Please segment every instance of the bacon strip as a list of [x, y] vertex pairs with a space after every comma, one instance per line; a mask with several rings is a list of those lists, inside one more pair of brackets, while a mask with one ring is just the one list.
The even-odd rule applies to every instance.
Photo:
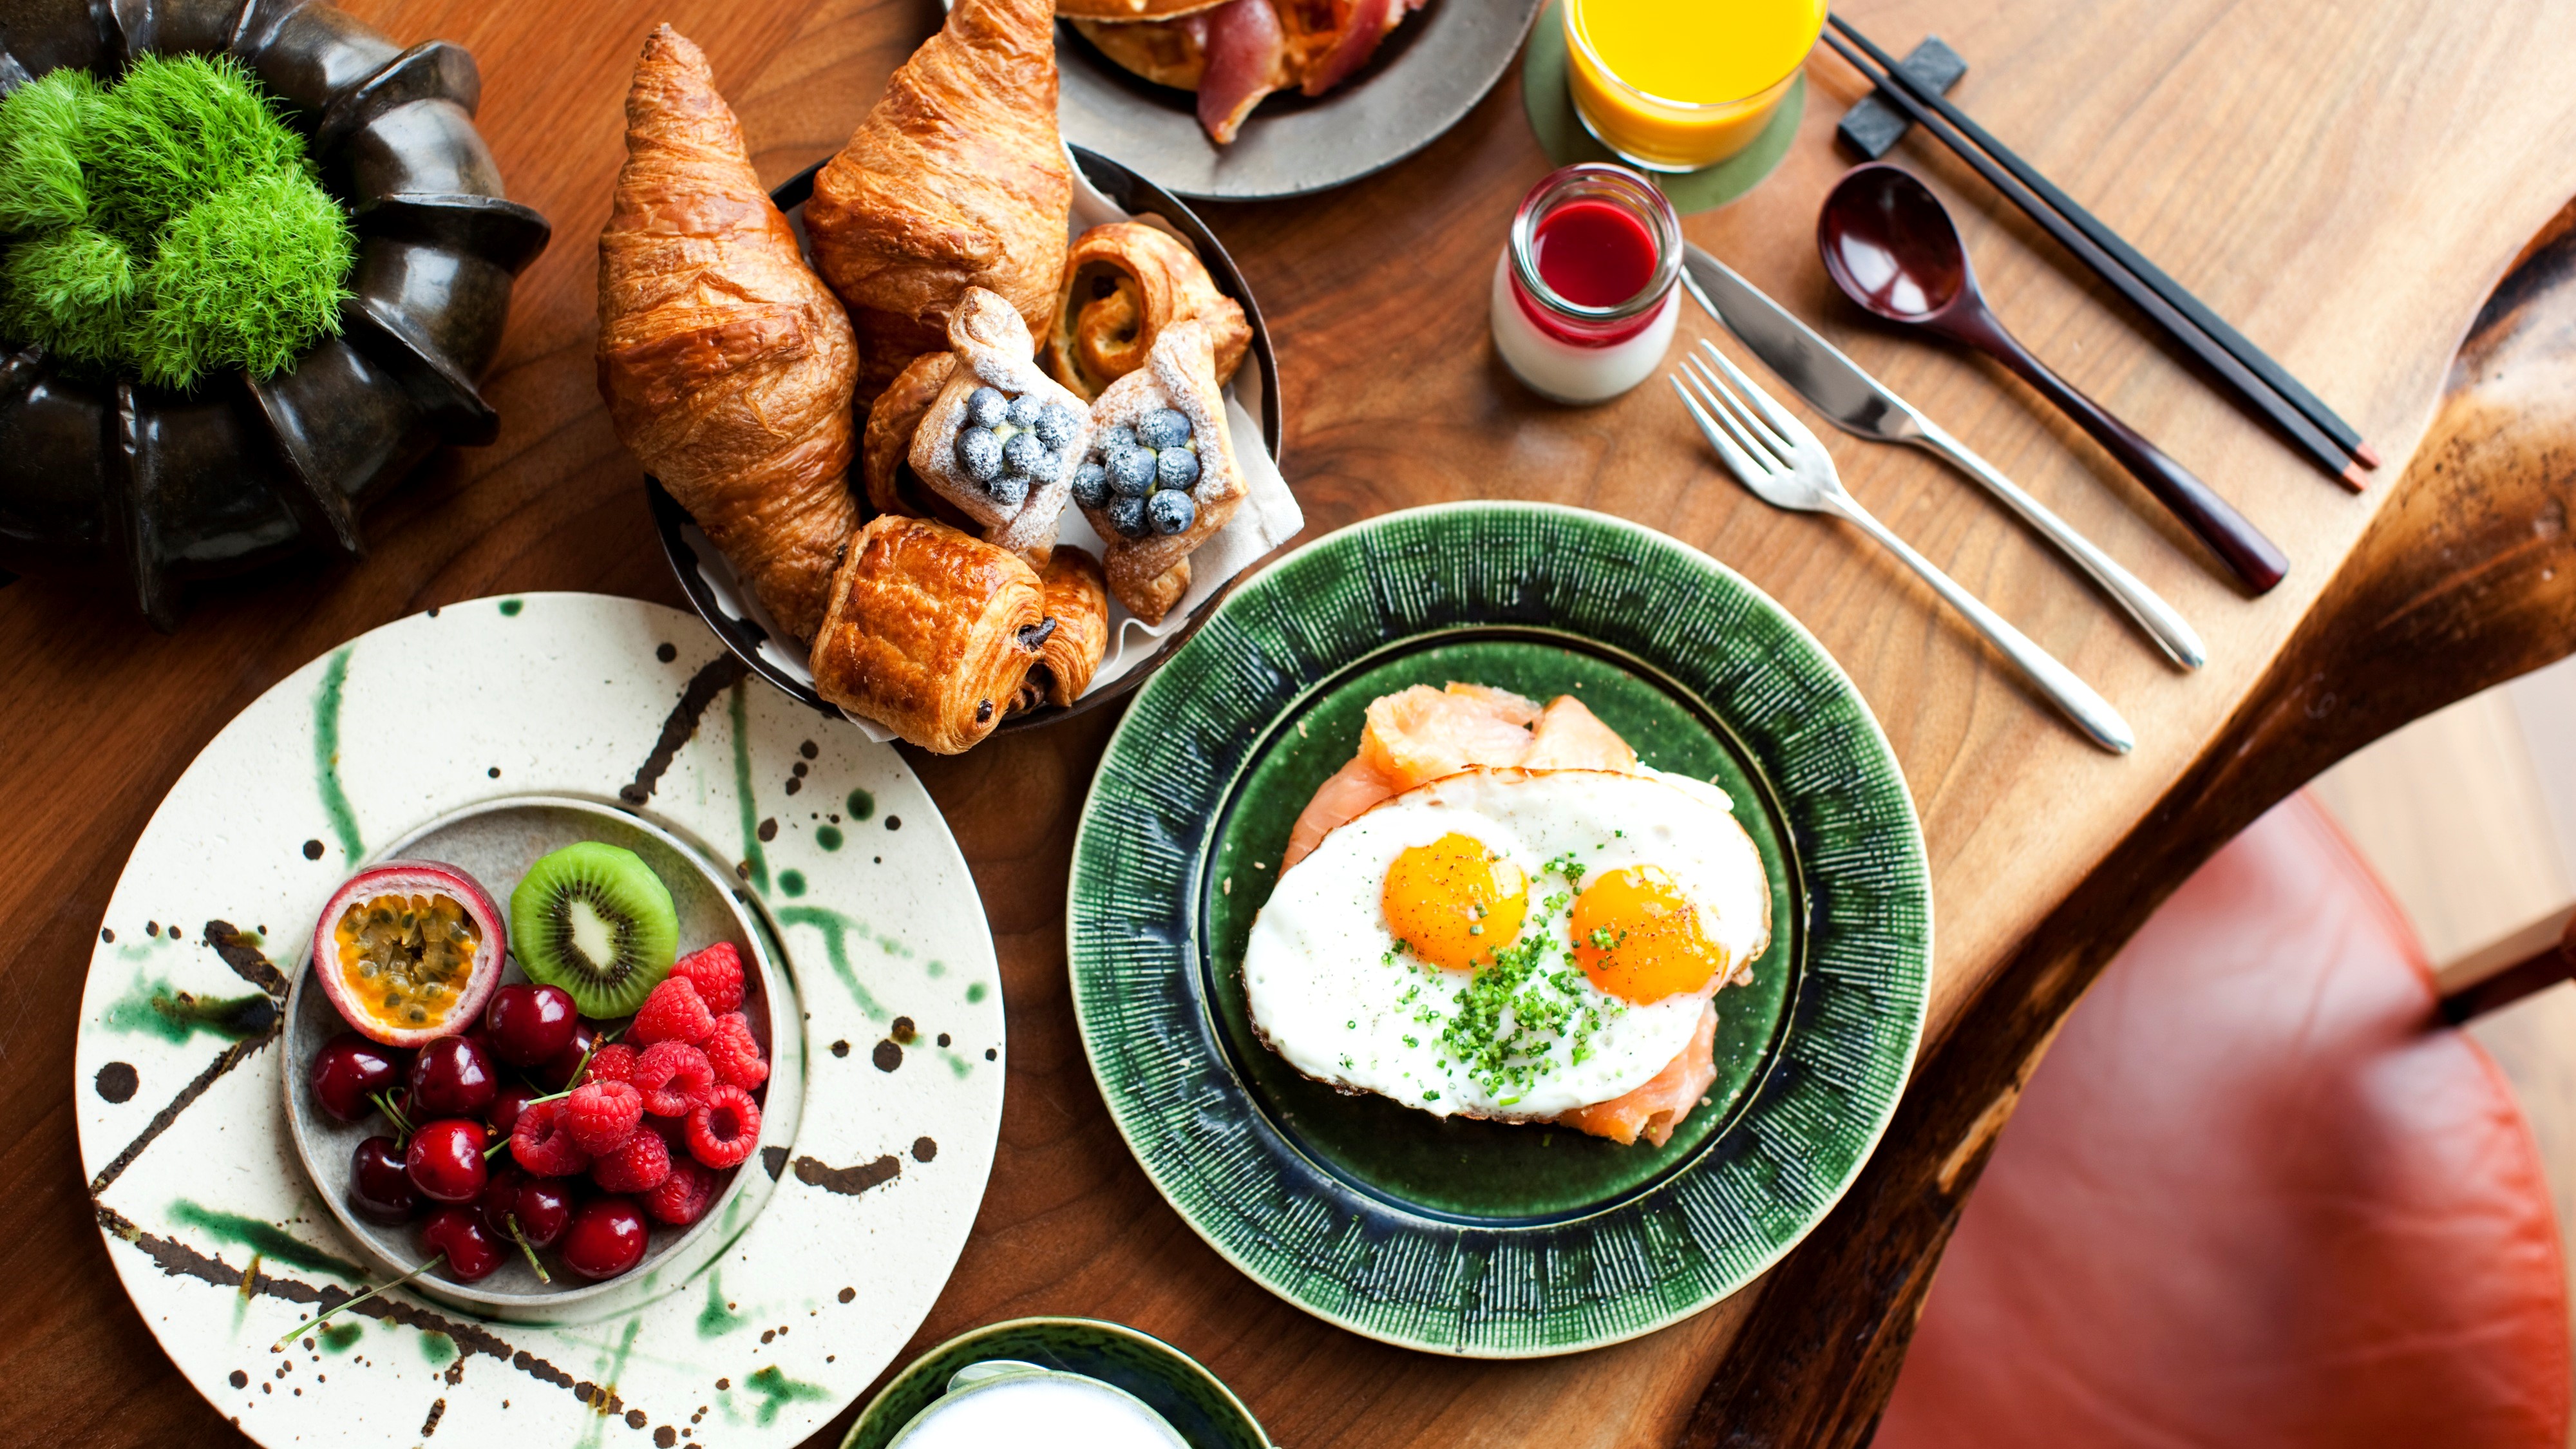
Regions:
[[1320, 96], [1365, 65], [1381, 42], [1421, 0], [1354, 0], [1339, 37], [1305, 77], [1301, 91], [1308, 97]]
[[1286, 84], [1284, 32], [1268, 0], [1232, 0], [1206, 14], [1206, 64], [1197, 95], [1197, 117], [1214, 142], [1225, 145], [1235, 139], [1245, 118], [1260, 101]]

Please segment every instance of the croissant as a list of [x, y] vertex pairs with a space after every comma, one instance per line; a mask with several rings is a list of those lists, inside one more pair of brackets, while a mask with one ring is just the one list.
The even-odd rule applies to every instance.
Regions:
[[885, 94], [818, 176], [804, 216], [818, 266], [851, 313], [860, 337], [859, 397], [872, 400], [915, 356], [943, 349], [949, 316], [970, 286], [991, 289], [1020, 311], [1035, 336], [1048, 330], [1063, 273], [1072, 183], [1057, 124], [1057, 80], [1051, 0], [958, 0], [944, 26], [892, 75]]
[[[1150, 625], [1158, 624], [1189, 587], [1189, 554], [1224, 526], [1248, 493], [1232, 448], [1208, 324], [1195, 318], [1164, 330], [1144, 367], [1108, 385], [1091, 409], [1095, 449], [1076, 478], [1075, 493], [1089, 520], [1108, 543], [1104, 562], [1108, 588], [1130, 611]], [[1165, 412], [1177, 412], [1186, 423], [1186, 436], [1166, 441], [1149, 436]], [[1143, 476], [1120, 478], [1121, 452], [1146, 458]], [[1175, 467], [1194, 471], [1195, 477], [1181, 478]], [[1170, 455], [1192, 454], [1184, 465]]]
[[995, 293], [972, 287], [953, 313], [947, 333], [957, 365], [917, 425], [908, 456], [911, 468], [935, 494], [982, 526], [987, 540], [1043, 563], [1054, 542], [1070, 488], [1072, 461], [1083, 456], [1090, 424], [1082, 401], [1047, 377], [1032, 360], [1033, 347], [1020, 313]]
[[620, 439], [700, 525], [778, 624], [803, 642], [821, 620], [836, 552], [857, 521], [846, 478], [853, 451], [852, 393], [857, 358], [850, 325], [837, 302], [802, 261], [794, 235], [753, 172], [742, 132], [696, 46], [665, 24], [648, 36], [627, 100], [627, 158], [617, 179], [611, 217], [600, 238], [598, 384]]
[[828, 606], [808, 660], [819, 692], [830, 702], [888, 727], [903, 739], [936, 753], [959, 754], [987, 737], [1014, 700], [1053, 630], [1044, 621], [1040, 577], [1021, 557], [934, 521], [885, 514], [857, 531], [832, 578]]
[[1047, 340], [1044, 359], [1055, 378], [1088, 403], [1111, 382], [1142, 367], [1155, 340], [1172, 324], [1195, 317], [1210, 324], [1215, 348], [1215, 376], [1220, 386], [1233, 376], [1253, 337], [1240, 304], [1218, 291], [1205, 266], [1187, 244], [1149, 224], [1122, 221], [1094, 227], [1075, 241], [1068, 256], [1065, 284]]
[[1024, 679], [1019, 699], [1010, 713], [1021, 713], [1044, 704], [1067, 706], [1084, 693], [1105, 654], [1109, 635], [1108, 597], [1101, 565], [1082, 548], [1066, 546], [1055, 549], [1040, 574], [1046, 616], [1053, 627], [1043, 646], [1041, 658]]

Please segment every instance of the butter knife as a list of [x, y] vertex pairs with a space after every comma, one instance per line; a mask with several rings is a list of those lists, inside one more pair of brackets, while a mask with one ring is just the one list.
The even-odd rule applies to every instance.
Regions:
[[2059, 548], [2121, 606], [2172, 660], [2188, 669], [2205, 663], [2205, 646], [2187, 621], [2156, 593], [2002, 473], [1879, 382], [1798, 319], [1700, 247], [1691, 244], [1684, 254], [1683, 281], [1698, 303], [1814, 407], [1845, 431], [1876, 441], [1909, 444], [1939, 455], [1974, 479]]

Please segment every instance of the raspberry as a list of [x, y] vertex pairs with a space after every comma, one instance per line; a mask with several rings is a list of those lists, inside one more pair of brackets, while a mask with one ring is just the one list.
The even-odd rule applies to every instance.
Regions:
[[702, 1042], [712, 1027], [714, 1017], [688, 978], [673, 976], [655, 987], [635, 1016], [629, 1034], [631, 1041], [646, 1045], [664, 1041]]
[[530, 1172], [549, 1177], [568, 1176], [586, 1170], [592, 1158], [573, 1138], [568, 1116], [560, 1099], [529, 1104], [518, 1116], [511, 1135], [511, 1155]]
[[607, 1155], [624, 1145], [635, 1133], [643, 1112], [642, 1094], [629, 1082], [588, 1083], [573, 1090], [563, 1101], [565, 1119], [574, 1141], [584, 1150], [595, 1156]]
[[681, 1116], [703, 1099], [707, 1091], [716, 1085], [716, 1074], [706, 1054], [697, 1047], [677, 1042], [658, 1042], [645, 1050], [629, 1083], [642, 1093], [645, 1112], [667, 1118]]
[[674, 1226], [688, 1226], [704, 1215], [716, 1195], [720, 1182], [716, 1173], [685, 1158], [669, 1161], [668, 1174], [661, 1184], [647, 1192], [643, 1200], [645, 1210], [655, 1221]]
[[738, 1009], [744, 1000], [744, 969], [736, 947], [731, 942], [719, 942], [676, 961], [671, 974], [689, 981], [712, 1012], [722, 1013]]
[[760, 1109], [747, 1091], [729, 1084], [712, 1088], [704, 1102], [691, 1110], [686, 1120], [686, 1144], [691, 1155], [710, 1168], [735, 1167], [749, 1157], [758, 1140], [761, 1123]]
[[639, 1055], [636, 1049], [621, 1043], [611, 1043], [597, 1047], [586, 1069], [585, 1082], [631, 1081]]
[[748, 1091], [758, 1088], [769, 1076], [769, 1067], [742, 1013], [732, 1011], [719, 1017], [703, 1049], [718, 1078], [727, 1084]]
[[657, 1188], [671, 1176], [672, 1165], [667, 1146], [657, 1134], [647, 1131], [636, 1131], [618, 1149], [598, 1158], [591, 1168], [592, 1180], [603, 1190], [613, 1193], [641, 1193]]

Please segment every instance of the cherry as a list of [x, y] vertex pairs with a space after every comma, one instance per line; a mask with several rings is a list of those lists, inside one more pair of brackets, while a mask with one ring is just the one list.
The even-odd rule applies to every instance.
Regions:
[[633, 1197], [605, 1196], [590, 1199], [574, 1211], [561, 1243], [563, 1263], [577, 1274], [596, 1281], [611, 1278], [633, 1269], [644, 1256], [649, 1232], [646, 1221]]
[[386, 1225], [404, 1223], [414, 1216], [420, 1203], [417, 1190], [407, 1171], [405, 1155], [396, 1149], [392, 1138], [378, 1134], [362, 1141], [354, 1152], [348, 1197], [351, 1208], [363, 1218]]
[[552, 1247], [563, 1237], [575, 1209], [573, 1180], [531, 1177], [521, 1188], [517, 1206], [517, 1219], [523, 1236], [535, 1247]]
[[409, 1111], [414, 1117], [457, 1117], [477, 1115], [494, 1102], [500, 1083], [496, 1068], [482, 1044], [469, 1036], [439, 1037], [421, 1048], [411, 1067]]
[[518, 1119], [526, 1104], [540, 1094], [526, 1086], [510, 1085], [500, 1089], [486, 1115], [495, 1138], [507, 1138], [514, 1130]]
[[537, 1067], [550, 1061], [572, 1044], [579, 1018], [572, 996], [557, 986], [514, 983], [497, 988], [486, 1007], [484, 1022], [493, 1051], [507, 1064], [525, 1068]]
[[435, 1210], [423, 1225], [422, 1236], [429, 1249], [446, 1254], [445, 1271], [456, 1280], [471, 1283], [488, 1276], [499, 1267], [504, 1257], [499, 1243], [485, 1228], [473, 1209], [450, 1205]]
[[591, 1025], [577, 1019], [571, 1040], [563, 1049], [534, 1071], [538, 1079], [552, 1091], [563, 1091], [569, 1087], [574, 1074], [586, 1060], [597, 1040], [597, 1033]]
[[372, 1096], [393, 1089], [402, 1072], [395, 1051], [353, 1033], [342, 1033], [324, 1045], [315, 1055], [310, 1066], [309, 1081], [317, 1103], [326, 1114], [342, 1122], [359, 1122], [376, 1110]]
[[456, 1204], [472, 1202], [481, 1195], [489, 1178], [484, 1152], [489, 1140], [481, 1123], [464, 1119], [445, 1119], [424, 1124], [413, 1135], [406, 1161], [407, 1174], [421, 1194], [437, 1202]]

